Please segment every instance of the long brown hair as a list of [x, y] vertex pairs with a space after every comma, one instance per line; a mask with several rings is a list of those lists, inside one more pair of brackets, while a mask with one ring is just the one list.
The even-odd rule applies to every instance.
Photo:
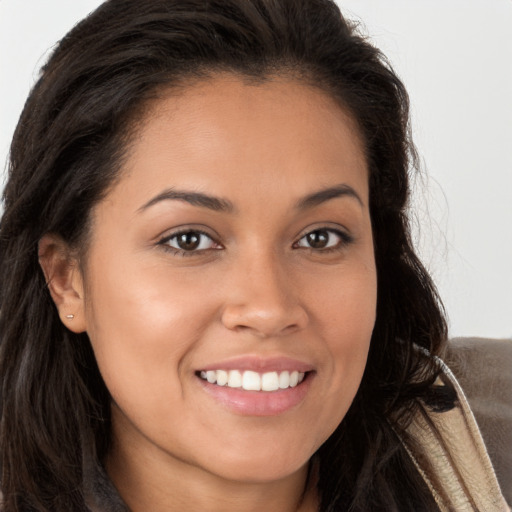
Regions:
[[24, 510], [53, 511], [87, 510], [89, 477], [101, 464], [110, 444], [110, 398], [97, 367], [87, 334], [75, 335], [61, 324], [36, 258], [38, 241], [46, 233], [56, 233], [79, 251], [86, 252], [89, 214], [118, 176], [124, 154], [146, 101], [161, 87], [185, 87], [190, 80], [204, 79], [215, 71], [228, 71], [259, 81], [276, 74], [290, 74], [326, 91], [351, 113], [363, 135], [370, 172], [370, 204], [378, 277], [378, 310], [367, 367], [354, 403], [338, 429], [316, 454], [320, 470], [319, 487], [322, 511], [433, 510], [429, 495], [399, 442], [418, 396], [439, 401], [432, 390], [437, 368], [418, 346], [435, 355], [441, 352], [446, 336], [446, 325], [436, 290], [412, 248], [408, 219], [409, 173], [414, 172], [416, 159], [409, 131], [408, 95], [383, 55], [365, 39], [330, 0], [109, 0], [74, 28], [56, 47], [27, 101], [11, 145], [8, 182], [3, 195], [5, 212], [0, 225], [0, 373], [2, 377], [0, 451], [5, 512]]

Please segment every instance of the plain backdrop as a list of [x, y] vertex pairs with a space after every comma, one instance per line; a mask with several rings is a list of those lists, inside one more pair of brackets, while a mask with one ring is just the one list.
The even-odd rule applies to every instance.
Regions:
[[[451, 335], [512, 337], [512, 0], [338, 0], [344, 14], [360, 23], [363, 31], [387, 56], [409, 90], [412, 104], [413, 129], [424, 172], [415, 183], [414, 208], [414, 236], [425, 264], [434, 277], [448, 312]], [[0, 162], [3, 169], [13, 131], [27, 95], [38, 75], [38, 71], [52, 47], [75, 23], [102, 2], [96, 0], [0, 0]]]

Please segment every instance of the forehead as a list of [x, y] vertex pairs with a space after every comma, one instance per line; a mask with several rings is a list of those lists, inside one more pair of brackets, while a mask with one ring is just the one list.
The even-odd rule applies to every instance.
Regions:
[[363, 145], [357, 124], [335, 99], [320, 89], [296, 80], [277, 77], [255, 83], [235, 75], [223, 74], [184, 88], [170, 90], [163, 93], [149, 105], [130, 146], [120, 185], [128, 179], [140, 195], [150, 196], [159, 193], [161, 189], [178, 185], [192, 190], [207, 191], [222, 189], [220, 195], [241, 193], [241, 187], [249, 190], [251, 194], [266, 193], [271, 189], [284, 188], [293, 196], [303, 195], [306, 191], [336, 184], [347, 180], [358, 181], [364, 189], [367, 181], [367, 168]]

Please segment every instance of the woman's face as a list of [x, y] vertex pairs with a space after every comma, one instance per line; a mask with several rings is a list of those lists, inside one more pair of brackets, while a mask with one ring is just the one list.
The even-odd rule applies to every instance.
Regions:
[[277, 78], [254, 86], [231, 74], [217, 77], [156, 101], [134, 140], [118, 183], [93, 211], [91, 238], [82, 284], [85, 295], [84, 326], [90, 338], [103, 378], [114, 400], [112, 415], [115, 447], [146, 463], [191, 468], [232, 480], [261, 482], [279, 479], [299, 471], [342, 420], [357, 391], [365, 365], [376, 312], [376, 275], [368, 199], [368, 171], [358, 131], [353, 121], [327, 94], [300, 83]]

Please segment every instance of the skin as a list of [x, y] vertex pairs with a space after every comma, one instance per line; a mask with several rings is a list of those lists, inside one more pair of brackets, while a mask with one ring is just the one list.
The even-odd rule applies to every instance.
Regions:
[[[90, 243], [82, 272], [60, 240], [48, 234], [40, 243], [41, 262], [63, 322], [75, 332], [87, 331], [105, 382], [112, 395], [113, 446], [107, 462], [107, 471], [131, 510], [286, 511], [317, 510], [317, 500], [311, 484], [303, 497], [309, 459], [343, 419], [358, 389], [366, 362], [376, 311], [376, 275], [368, 198], [368, 169], [356, 124], [334, 100], [320, 90], [291, 79], [277, 77], [256, 85], [225, 73], [161, 98], [153, 104], [132, 145], [119, 182], [93, 210]], [[196, 371], [212, 363], [246, 355], [262, 358], [285, 356], [311, 364], [307, 393], [300, 403], [280, 414], [267, 416], [246, 415], [229, 408], [205, 392]], [[176, 199], [154, 199], [169, 189], [205, 193], [232, 203], [232, 211], [216, 211]], [[181, 230], [203, 230], [200, 249], [183, 254], [172, 251], [178, 240], [171, 236]], [[354, 192], [296, 207], [309, 194], [341, 186]], [[329, 248], [312, 248], [305, 235], [322, 229]]]

